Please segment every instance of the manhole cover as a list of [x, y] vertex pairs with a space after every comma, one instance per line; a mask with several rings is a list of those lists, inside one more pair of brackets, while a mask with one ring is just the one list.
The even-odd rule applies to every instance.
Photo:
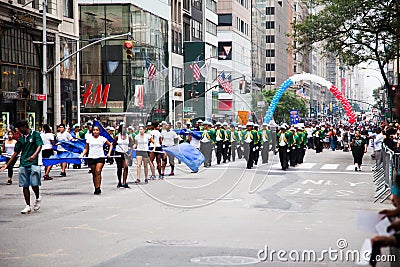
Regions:
[[245, 265], [256, 264], [260, 262], [257, 258], [248, 257], [240, 256], [209, 256], [207, 257], [203, 257], [193, 258], [192, 257], [191, 262], [200, 264], [219, 265], [226, 265], [230, 266], [235, 265]]
[[197, 241], [185, 240], [147, 240], [147, 243], [153, 244], [168, 245], [187, 245], [191, 245], [199, 243]]

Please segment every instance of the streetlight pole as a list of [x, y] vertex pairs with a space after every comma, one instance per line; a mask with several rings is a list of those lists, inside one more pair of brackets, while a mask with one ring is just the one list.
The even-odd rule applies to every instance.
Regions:
[[[43, 90], [43, 94], [47, 96], [48, 95], [48, 91], [47, 70], [47, 22], [46, 24], [47, 16], [47, 0], [43, 0], [42, 4], [43, 6], [43, 14], [42, 21], [43, 19], [42, 39], [43, 43], [42, 41], [43, 48], [42, 46], [43, 51], [42, 60], [43, 60], [42, 64]], [[43, 111], [43, 124], [47, 124], [47, 113], [48, 107], [47, 102], [47, 98], [46, 96], [46, 101], [43, 101], [43, 107], [42, 105]]]

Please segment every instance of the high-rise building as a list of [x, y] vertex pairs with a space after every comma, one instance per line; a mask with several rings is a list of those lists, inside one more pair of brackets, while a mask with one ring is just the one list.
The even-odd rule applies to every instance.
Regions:
[[36, 129], [45, 122], [53, 126], [62, 122], [73, 123], [78, 121], [78, 100], [77, 91], [78, 85], [77, 64], [76, 57], [72, 57], [59, 65], [47, 74], [47, 93], [43, 86], [43, 52], [42, 48], [43, 34], [43, 5], [47, 3], [46, 11], [47, 49], [47, 61], [48, 69], [76, 50], [78, 46], [79, 31], [78, 24], [79, 19], [77, 0], [51, 0], [45, 1], [9, 0], [0, 0], [0, 120], [0, 137], [1, 139], [7, 126], [19, 120], [28, 119], [31, 127]]

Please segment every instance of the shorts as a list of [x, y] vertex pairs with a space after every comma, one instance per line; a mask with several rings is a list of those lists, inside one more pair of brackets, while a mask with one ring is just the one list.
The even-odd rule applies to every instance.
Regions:
[[39, 186], [41, 185], [41, 167], [36, 165], [33, 165], [29, 166], [25, 166], [27, 167], [21, 166], [19, 168], [19, 187]]
[[42, 150], [42, 158], [50, 158], [50, 155], [51, 157], [54, 153], [53, 149], [46, 149]]
[[90, 159], [86, 159], [87, 163], [89, 166], [96, 165], [98, 163], [106, 164], [105, 163], [105, 158], [99, 158], [95, 159], [93, 158], [88, 158]]
[[119, 165], [121, 163], [128, 158], [128, 154], [126, 153], [115, 151], [114, 154], [115, 152], [115, 156], [119, 156], [121, 157], [116, 157], [115, 160]]
[[144, 158], [148, 158], [149, 156], [148, 157], [148, 152], [146, 151], [138, 151], [137, 149], [136, 153], [136, 157], [140, 156]]
[[[162, 152], [162, 147], [157, 147], [156, 146], [155, 151]], [[151, 153], [153, 149], [153, 147], [149, 147], [149, 152]]]

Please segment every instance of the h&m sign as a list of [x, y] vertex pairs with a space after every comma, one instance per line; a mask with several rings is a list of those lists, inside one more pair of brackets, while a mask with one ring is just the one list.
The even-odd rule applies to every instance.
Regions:
[[104, 89], [103, 90], [102, 84], [99, 84], [94, 92], [92, 91], [93, 85], [94, 84], [90, 84], [83, 95], [82, 105], [86, 106], [86, 104], [90, 104], [93, 106], [97, 105], [96, 104], [100, 105], [101, 103], [105, 107], [107, 103], [110, 86], [110, 84], [105, 85]]

